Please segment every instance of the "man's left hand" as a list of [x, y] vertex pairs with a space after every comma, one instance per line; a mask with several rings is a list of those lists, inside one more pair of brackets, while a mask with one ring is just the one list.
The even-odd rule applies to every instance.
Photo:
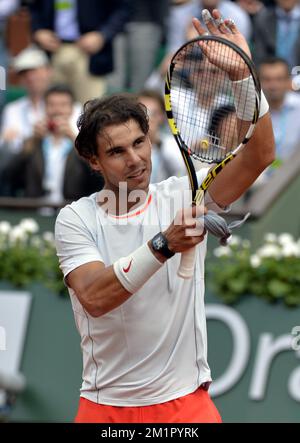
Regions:
[[85, 52], [92, 55], [98, 52], [103, 48], [104, 44], [104, 39], [103, 35], [99, 32], [93, 31], [95, 32], [89, 32], [80, 37], [81, 38], [77, 41], [77, 45]]
[[[240, 48], [251, 58], [251, 53], [246, 40], [231, 19], [227, 19], [223, 20], [220, 12], [216, 9], [214, 9], [211, 16], [208, 10], [204, 10], [202, 14], [207, 30], [203, 27], [198, 19], [194, 18], [193, 23], [195, 29], [200, 36], [206, 35], [208, 30], [211, 35], [221, 37], [235, 44]], [[232, 56], [229, 56], [228, 48], [226, 48], [226, 56], [220, 58], [220, 51], [218, 47], [219, 46], [218, 42], [213, 42], [212, 44], [208, 44], [205, 42], [200, 42], [199, 44], [202, 50], [210, 62], [224, 71], [227, 72], [231, 80], [239, 80], [245, 78], [245, 64], [239, 56], [232, 49]]]

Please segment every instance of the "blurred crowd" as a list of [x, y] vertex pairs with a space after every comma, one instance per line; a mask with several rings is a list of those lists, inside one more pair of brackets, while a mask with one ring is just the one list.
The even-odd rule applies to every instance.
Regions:
[[[101, 189], [103, 182], [102, 176], [93, 174], [86, 162], [79, 158], [73, 147], [77, 132], [76, 123], [85, 101], [115, 92], [128, 91], [136, 94], [147, 108], [150, 122], [150, 137], [153, 145], [152, 156], [152, 182], [157, 182], [173, 175], [185, 175], [185, 168], [174, 140], [167, 128], [163, 97], [163, 80], [172, 54], [186, 41], [196, 36], [191, 21], [192, 17], [201, 18], [201, 10], [218, 8], [224, 17], [231, 17], [249, 42], [255, 63], [258, 67], [261, 84], [270, 106], [276, 145], [276, 161], [264, 175], [263, 182], [300, 147], [300, 126], [296, 118], [300, 116], [299, 76], [300, 72], [300, 0], [108, 0], [0, 0], [0, 64], [7, 71], [6, 82], [1, 78], [0, 105], [1, 126], [0, 133], [0, 196], [42, 198], [54, 203], [76, 199]], [[8, 32], [10, 26], [17, 22], [20, 15], [28, 17], [28, 28], [23, 47], [14, 54], [11, 49], [15, 33]], [[18, 98], [12, 96], [11, 91], [17, 92]]]

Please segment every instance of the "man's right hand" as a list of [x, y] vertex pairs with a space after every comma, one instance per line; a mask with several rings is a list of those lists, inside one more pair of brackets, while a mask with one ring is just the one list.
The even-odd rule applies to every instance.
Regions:
[[179, 210], [170, 226], [163, 233], [168, 241], [168, 248], [173, 252], [183, 252], [188, 250], [202, 242], [206, 233], [203, 220], [200, 220], [202, 216], [207, 213], [207, 209], [203, 205], [195, 206]]
[[33, 131], [33, 136], [36, 138], [42, 138], [46, 135], [47, 131], [47, 124], [46, 120], [40, 120], [34, 124]]
[[59, 39], [53, 31], [45, 29], [37, 30], [34, 34], [34, 40], [46, 51], [52, 52], [56, 52], [58, 49], [61, 43]]

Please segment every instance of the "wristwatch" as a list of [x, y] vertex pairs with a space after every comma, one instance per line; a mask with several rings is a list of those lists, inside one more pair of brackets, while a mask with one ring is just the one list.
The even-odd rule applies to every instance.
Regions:
[[169, 258], [173, 257], [176, 254], [168, 248], [168, 242], [166, 237], [160, 232], [154, 236], [151, 241], [151, 245], [154, 251], [161, 253], [164, 257]]

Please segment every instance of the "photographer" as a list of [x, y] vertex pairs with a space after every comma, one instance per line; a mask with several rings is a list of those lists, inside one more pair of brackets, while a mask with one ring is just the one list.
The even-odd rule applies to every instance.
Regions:
[[45, 94], [45, 109], [46, 115], [45, 119], [36, 124], [34, 130], [34, 135], [25, 141], [22, 151], [13, 160], [7, 169], [7, 180], [10, 184], [12, 194], [28, 197], [42, 197], [53, 203], [60, 203], [66, 199], [77, 199], [92, 192], [100, 186], [102, 188], [102, 179], [92, 174], [87, 164], [77, 156], [73, 146], [76, 134], [71, 123], [74, 100], [72, 92], [66, 85], [56, 85], [48, 89]]

